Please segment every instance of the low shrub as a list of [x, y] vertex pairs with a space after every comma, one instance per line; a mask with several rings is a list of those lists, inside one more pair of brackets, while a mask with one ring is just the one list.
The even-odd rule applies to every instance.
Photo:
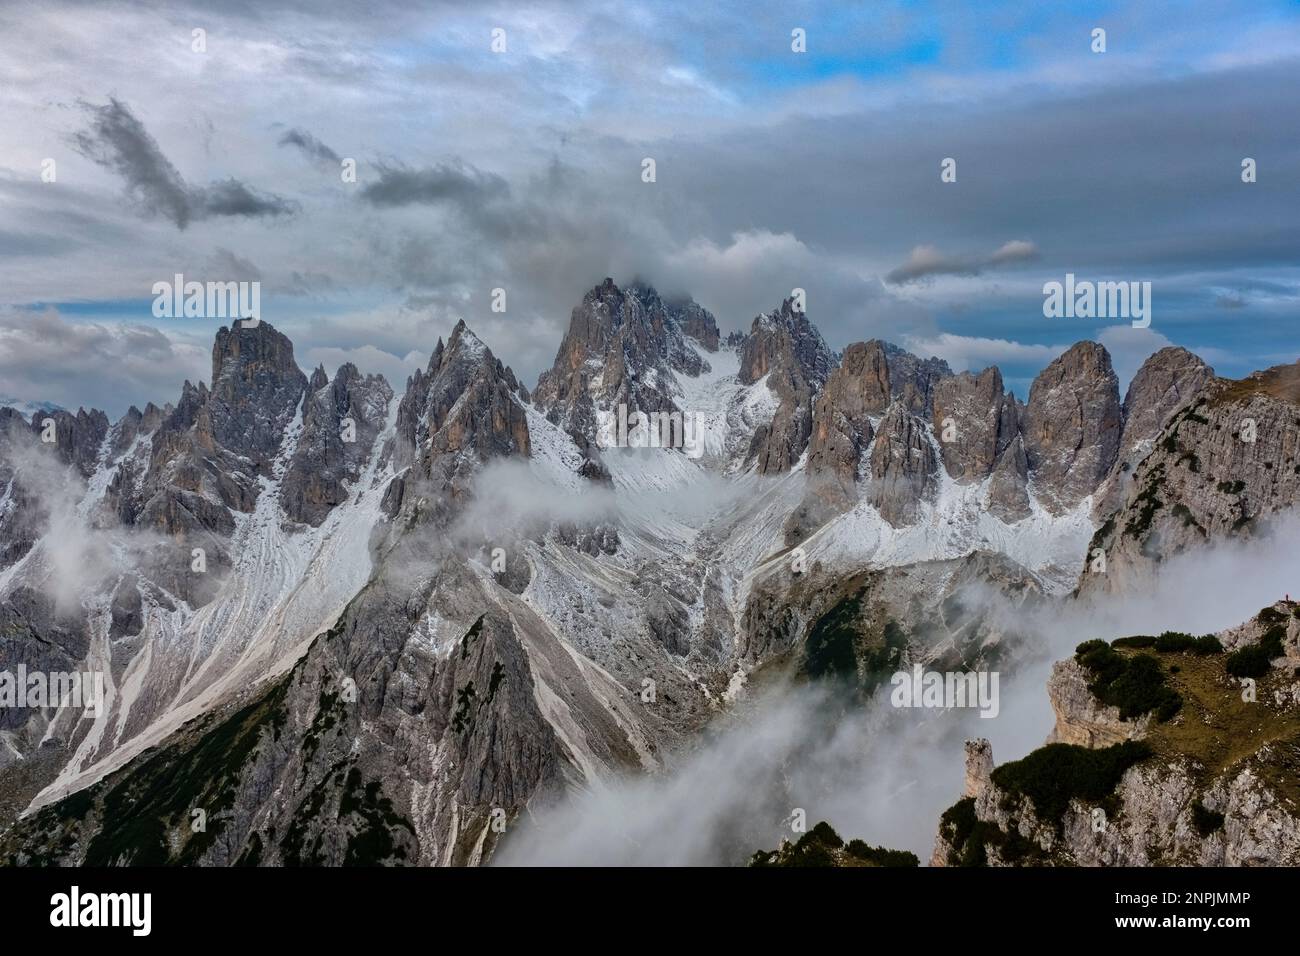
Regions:
[[1168, 721], [1182, 706], [1182, 697], [1167, 684], [1166, 676], [1158, 660], [1149, 654], [1121, 655], [1103, 641], [1091, 641], [1079, 646], [1075, 657], [1093, 678], [1087, 688], [1102, 703], [1119, 708], [1120, 720], [1133, 720], [1152, 712], [1158, 722]]
[[1126, 741], [1109, 747], [1095, 749], [1067, 744], [1049, 744], [1032, 752], [1022, 760], [1006, 763], [992, 770], [992, 782], [1009, 793], [1028, 797], [1039, 817], [1059, 824], [1072, 798], [1095, 805], [1112, 795], [1124, 773], [1131, 767], [1153, 754], [1150, 746], [1142, 741]]

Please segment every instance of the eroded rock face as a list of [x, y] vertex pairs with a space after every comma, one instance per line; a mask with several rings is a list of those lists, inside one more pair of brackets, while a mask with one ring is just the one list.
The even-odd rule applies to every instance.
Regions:
[[1120, 720], [1118, 707], [1102, 705], [1088, 690], [1089, 675], [1074, 657], [1054, 664], [1047, 686], [1048, 695], [1056, 717], [1056, 724], [1047, 742], [1072, 744], [1088, 747], [1103, 747], [1144, 736], [1150, 726], [1150, 718], [1148, 714], [1135, 720]]
[[874, 343], [855, 343], [845, 350], [840, 364], [829, 376], [825, 386], [814, 402], [813, 423], [807, 470], [813, 489], [846, 503], [856, 498], [855, 486], [863, 476], [862, 460], [874, 437], [871, 418], [881, 416], [890, 403], [889, 378], [884, 351]]
[[1130, 383], [1123, 404], [1124, 425], [1121, 446], [1126, 455], [1145, 442], [1154, 440], [1172, 414], [1199, 396], [1205, 387], [1214, 377], [1213, 369], [1193, 353], [1179, 347], [1166, 347], [1148, 357]]
[[991, 784], [991, 775], [994, 765], [991, 744], [986, 738], [965, 741], [965, 774], [963, 796], [976, 798]]
[[1173, 415], [1198, 398], [1214, 377], [1213, 370], [1198, 357], [1181, 347], [1166, 347], [1149, 356], [1131, 382], [1122, 405], [1124, 424], [1117, 462], [1099, 492], [1094, 510], [1098, 523], [1104, 522], [1122, 504], [1126, 482], [1137, 464], [1150, 453], [1158, 436]]
[[[1141, 866], [1195, 865], [1202, 866], [1295, 865], [1300, 862], [1300, 814], [1290, 793], [1294, 785], [1289, 758], [1300, 701], [1291, 680], [1300, 628], [1297, 603], [1280, 600], [1245, 623], [1218, 633], [1219, 643], [1229, 649], [1257, 643], [1264, 631], [1283, 629], [1286, 656], [1273, 661], [1273, 693], [1260, 695], [1260, 715], [1246, 717], [1248, 728], [1232, 722], [1244, 719], [1231, 702], [1238, 691], [1232, 682], [1184, 700], [1170, 722], [1199, 721], [1221, 733], [1248, 737], [1258, 732], [1260, 718], [1273, 729], [1257, 737], [1254, 751], [1242, 747], [1224, 767], [1200, 752], [1184, 752], [1183, 748], [1202, 746], [1193, 735], [1162, 734], [1150, 713], [1133, 720], [1120, 720], [1118, 708], [1103, 705], [1088, 691], [1089, 672], [1073, 658], [1055, 664], [1047, 689], [1057, 722], [1047, 744], [1100, 750], [1147, 738], [1153, 742], [1144, 750], [1131, 750], [1105, 803], [1073, 796], [1063, 807], [1059, 819], [1049, 819], [1032, 795], [1004, 788], [1016, 786], [1010, 777], [996, 778], [988, 740], [967, 741], [964, 800], [945, 813], [936, 842], [932, 865]], [[1177, 653], [1156, 653], [1163, 667], [1193, 667], [1193, 659]], [[1215, 668], [1220, 678], [1226, 678], [1222, 656], [1208, 655], [1197, 666]], [[983, 823], [983, 834], [975, 834], [974, 822]]]
[[55, 440], [53, 447], [58, 457], [75, 468], [84, 477], [89, 477], [94, 471], [105, 438], [109, 429], [109, 421], [104, 412], [94, 409], [88, 412], [81, 408], [74, 414], [61, 409], [34, 415], [31, 424], [31, 429], [39, 441], [47, 420], [53, 420]]
[[889, 343], [877, 343], [886, 354], [890, 378], [890, 394], [899, 400], [910, 413], [927, 420], [933, 412], [934, 391], [939, 383], [953, 374], [946, 361], [936, 358], [923, 359]]
[[[886, 478], [886, 486], [876, 490], [873, 496], [890, 501], [890, 522], [910, 520], [916, 509], [903, 503], [903, 486], [897, 482], [903, 472], [885, 467], [886, 456], [897, 450], [898, 436], [889, 437], [876, 459], [872, 443], [880, 444], [872, 421], [880, 421], [892, 405], [916, 417], [933, 413], [936, 390], [953, 376], [947, 364], [937, 359], [922, 360], [878, 339], [849, 345], [813, 402], [812, 428], [807, 461], [808, 495], [786, 526], [787, 545], [799, 540], [821, 523], [851, 506], [859, 498], [858, 484], [876, 472], [867, 459], [868, 451]], [[910, 464], [903, 467], [910, 476]]]
[[900, 402], [892, 406], [882, 421], [870, 458], [871, 482], [867, 496], [886, 520], [896, 526], [909, 523], [915, 519], [922, 499], [932, 497], [936, 486], [937, 457], [923, 423], [918, 417], [907, 411]]
[[1055, 360], [1033, 381], [1026, 411], [1024, 434], [1028, 465], [1035, 478], [1035, 492], [1046, 508], [1055, 513], [1068, 511], [1095, 491], [1116, 461], [1121, 435], [1121, 413], [1117, 380], [1106, 349], [1094, 342], [1079, 342]]
[[307, 387], [307, 378], [296, 365], [290, 340], [265, 322], [247, 329], [238, 320], [230, 327], [219, 328], [213, 348], [211, 389], [200, 420], [204, 435], [229, 452], [252, 459], [259, 474], [264, 473], [279, 447], [285, 426], [293, 416]]
[[527, 418], [519, 392], [520, 386], [513, 373], [460, 320], [445, 346], [439, 339], [426, 370], [412, 376], [397, 411], [395, 464], [411, 469], [395, 482], [385, 503], [392, 515], [404, 510], [410, 518], [419, 513], [443, 522], [467, 493], [467, 483], [479, 464], [494, 458], [531, 455]]
[[1106, 553], [1106, 574], [1083, 573], [1079, 589], [1087, 593], [1144, 589], [1163, 561], [1212, 539], [1251, 536], [1266, 529], [1271, 518], [1300, 502], [1300, 367], [1299, 363], [1270, 369], [1239, 381], [1216, 379], [1204, 387], [1194, 401], [1173, 414], [1155, 440], [1153, 449], [1123, 480], [1121, 506], [1099, 529], [1091, 546]]
[[1010, 444], [999, 457], [990, 482], [988, 506], [990, 511], [1006, 523], [1013, 523], [1026, 517], [1033, 511], [1027, 490], [1028, 462], [1022, 435], [1017, 434]]
[[1004, 394], [1001, 373], [992, 366], [977, 376], [967, 372], [938, 379], [933, 390], [933, 426], [936, 435], [940, 437], [940, 448], [944, 464], [950, 476], [959, 481], [966, 482], [982, 480], [990, 474], [998, 457], [1017, 437], [1018, 427], [1014, 400]]
[[778, 310], [755, 318], [750, 332], [741, 345], [739, 378], [742, 384], [751, 385], [765, 378], [768, 388], [778, 397], [779, 405], [771, 423], [756, 429], [747, 458], [756, 462], [759, 473], [772, 474], [789, 470], [803, 454], [811, 433], [813, 397], [822, 389], [834, 365], [834, 356], [804, 312], [796, 309], [792, 300], [786, 299]]
[[[475, 865], [488, 859], [500, 837], [528, 807], [541, 808], [567, 785], [589, 781], [595, 772], [625, 772], [646, 765], [641, 734], [654, 719], [635, 697], [577, 660], [522, 601], [485, 583], [461, 565], [418, 593], [389, 587], [396, 579], [383, 574], [328, 633], [321, 635], [289, 674], [191, 725], [87, 791], [75, 808], [34, 815], [0, 838], [0, 859], [17, 864], [41, 860], [69, 865], [158, 862], [204, 865]], [[205, 834], [195, 837], [160, 793], [170, 792], [158, 782], [180, 775], [189, 780], [199, 804], [210, 807]], [[428, 611], [447, 623], [441, 648], [429, 641], [420, 622]], [[133, 840], [99, 840], [106, 827], [115, 836], [138, 821], [148, 821]], [[203, 774], [198, 755], [221, 761], [222, 775]], [[466, 610], [491, 607], [465, 619]], [[116, 813], [102, 812], [110, 800]]]
[[281, 486], [281, 500], [287, 513], [295, 520], [318, 526], [334, 507], [347, 499], [347, 483], [357, 480], [385, 423], [393, 392], [384, 378], [378, 375], [362, 376], [354, 365], [346, 362], [337, 372], [333, 381], [329, 381], [323, 368], [318, 368], [313, 374], [304, 406], [302, 433]]
[[680, 412], [674, 401], [673, 374], [696, 376], [710, 367], [691, 345], [692, 339], [709, 352], [718, 349], [719, 333], [713, 315], [691, 300], [665, 301], [654, 288], [638, 282], [622, 289], [609, 278], [586, 294], [571, 314], [570, 323], [551, 369], [541, 375], [531, 398], [551, 421], [592, 443], [596, 436], [595, 408], [609, 409], [625, 403], [630, 412]]

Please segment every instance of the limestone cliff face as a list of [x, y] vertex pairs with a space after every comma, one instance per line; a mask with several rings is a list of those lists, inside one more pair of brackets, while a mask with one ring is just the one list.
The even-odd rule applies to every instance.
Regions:
[[915, 518], [920, 501], [934, 492], [934, 457], [924, 424], [935, 411], [938, 395], [951, 396], [956, 405], [955, 392], [944, 387], [954, 379], [950, 368], [941, 359], [921, 359], [885, 342], [873, 340], [849, 345], [812, 404], [812, 421], [806, 469], [808, 487], [805, 499], [786, 524], [786, 542], [793, 545], [829, 518], [848, 509], [859, 499], [864, 483], [870, 483], [869, 499], [884, 506], [881, 513], [893, 524], [906, 524]]
[[1064, 743], [1087, 747], [1104, 747], [1144, 736], [1149, 728], [1150, 716], [1146, 715], [1136, 720], [1125, 721], [1120, 718], [1119, 707], [1102, 705], [1088, 689], [1089, 678], [1085, 670], [1074, 658], [1054, 664], [1047, 686], [1048, 695], [1056, 718], [1055, 725], [1047, 743]]
[[531, 447], [527, 416], [516, 377], [461, 320], [445, 345], [439, 339], [426, 370], [411, 377], [397, 410], [394, 462], [399, 471], [386, 496], [385, 507], [391, 516], [403, 515], [402, 523], [420, 519], [446, 523], [466, 498], [469, 483], [480, 464], [493, 458], [530, 455]]
[[630, 410], [647, 413], [680, 411], [675, 402], [674, 374], [697, 376], [710, 366], [691, 345], [692, 340], [711, 353], [719, 347], [719, 332], [713, 315], [690, 299], [666, 300], [651, 286], [637, 282], [622, 289], [609, 278], [586, 293], [572, 315], [552, 368], [542, 374], [531, 398], [548, 417], [570, 433], [592, 443], [596, 435], [595, 410], [626, 404]]
[[[1300, 864], [1300, 794], [1294, 770], [1300, 757], [1300, 685], [1298, 681], [1300, 604], [1280, 600], [1243, 624], [1216, 635], [1224, 651], [1160, 650], [1154, 638], [1133, 639], [1152, 656], [1179, 698], [1177, 712], [1160, 722], [1152, 712], [1121, 721], [1118, 707], [1103, 705], [1089, 690], [1089, 673], [1074, 659], [1056, 664], [1047, 687], [1057, 722], [1046, 747], [996, 769], [987, 739], [967, 742], [964, 798], [943, 814], [931, 865], [1234, 866]], [[1233, 677], [1233, 659], [1225, 652], [1259, 645], [1271, 638], [1281, 655], [1264, 664], [1247, 688]]]
[[331, 382], [322, 367], [313, 373], [304, 406], [302, 433], [281, 485], [281, 501], [288, 515], [299, 521], [319, 526], [333, 508], [347, 499], [348, 485], [358, 479], [386, 422], [393, 392], [381, 375], [362, 376], [354, 365], [345, 362]]
[[807, 472], [813, 490], [839, 506], [856, 500], [856, 485], [863, 476], [863, 458], [874, 437], [871, 418], [880, 416], [890, 403], [889, 378], [884, 351], [875, 343], [856, 343], [846, 348], [839, 365], [830, 375], [824, 388], [815, 400]]
[[1293, 803], [1277, 795], [1250, 765], [1223, 775], [1205, 788], [1197, 768], [1186, 760], [1139, 764], [1126, 772], [1115, 792], [1110, 814], [1098, 816], [1095, 808], [1073, 801], [1058, 823], [1039, 819], [1030, 800], [1001, 791], [986, 771], [992, 759], [987, 739], [967, 744], [967, 811], [984, 832], [962, 832], [954, 812], [939, 833], [930, 866], [959, 865], [966, 850], [977, 840], [981, 865], [998, 866], [1031, 865], [1114, 866], [1294, 866], [1300, 863], [1300, 815]]
[[967, 372], [942, 379], [935, 385], [932, 422], [935, 434], [941, 436], [948, 432], [950, 439], [941, 437], [941, 451], [945, 468], [954, 479], [967, 482], [983, 479], [991, 473], [998, 457], [1019, 434], [1015, 401], [1004, 393], [1000, 371], [994, 367], [986, 369], [977, 376]]
[[1114, 592], [1144, 588], [1165, 560], [1212, 539], [1247, 538], [1266, 529], [1271, 518], [1300, 502], [1300, 368], [1299, 364], [1271, 368], [1239, 381], [1216, 379], [1199, 389], [1196, 399], [1173, 414], [1158, 435], [1149, 454], [1123, 480], [1122, 505], [1099, 529], [1092, 546], [1106, 551], [1106, 574], [1084, 573], [1079, 583], [1082, 593]]
[[1029, 469], [1034, 473], [1034, 490], [1047, 508], [1056, 513], [1067, 511], [1094, 492], [1114, 464], [1120, 442], [1122, 420], [1117, 380], [1107, 352], [1099, 343], [1079, 342], [1055, 360], [1033, 381], [1026, 410], [1024, 437]]
[[834, 356], [803, 310], [796, 309], [793, 300], [787, 298], [778, 309], [754, 319], [749, 334], [741, 341], [739, 379], [742, 384], [751, 385], [765, 379], [769, 390], [778, 398], [778, 407], [770, 423], [757, 427], [746, 459], [755, 463], [760, 474], [774, 474], [789, 470], [805, 452], [812, 429], [812, 401], [825, 385], [834, 365]]
[[915, 518], [921, 501], [933, 496], [936, 483], [937, 456], [921, 419], [909, 412], [901, 402], [892, 406], [881, 423], [879, 433], [871, 452], [870, 469], [872, 480], [867, 497], [886, 520], [895, 525], [910, 523]]
[[1200, 397], [1205, 389], [1214, 379], [1213, 369], [1197, 356], [1180, 347], [1166, 347], [1149, 356], [1131, 381], [1122, 406], [1124, 425], [1116, 462], [1095, 496], [1094, 519], [1100, 525], [1121, 506], [1133, 469], [1153, 450], [1157, 438], [1173, 416]]
[[1032, 511], [1027, 487], [1028, 475], [1028, 459], [1022, 434], [1017, 434], [1008, 446], [1000, 455], [991, 477], [989, 493], [989, 510], [1003, 521], [1013, 523], [1029, 515]]

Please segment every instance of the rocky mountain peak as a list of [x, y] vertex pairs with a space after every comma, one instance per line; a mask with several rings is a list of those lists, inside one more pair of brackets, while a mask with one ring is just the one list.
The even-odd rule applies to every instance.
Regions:
[[264, 321], [249, 329], [237, 319], [230, 328], [219, 328], [213, 348], [213, 382], [206, 405], [212, 438], [225, 449], [252, 459], [260, 468], [264, 468], [278, 448], [284, 429], [294, 414], [308, 386], [308, 380], [294, 361], [292, 341]]
[[1159, 350], [1147, 358], [1130, 383], [1122, 405], [1124, 421], [1122, 448], [1126, 454], [1143, 442], [1154, 439], [1171, 414], [1197, 396], [1214, 375], [1213, 369], [1200, 358], [1185, 348], [1170, 346]]
[[714, 317], [691, 300], [665, 301], [652, 286], [638, 281], [622, 289], [609, 278], [586, 293], [574, 311], [552, 368], [541, 375], [532, 399], [549, 418], [587, 443], [595, 438], [595, 409], [626, 404], [630, 410], [645, 412], [677, 412], [675, 376], [695, 377], [711, 368], [697, 349], [716, 350], [719, 337]]
[[450, 489], [469, 478], [479, 462], [493, 457], [532, 454], [526, 414], [515, 374], [460, 320], [444, 347], [440, 339], [425, 373], [417, 371], [409, 380], [397, 411], [396, 428], [399, 443], [394, 460], [399, 467], [411, 466], [411, 473], [394, 481], [386, 501], [388, 512], [393, 515], [419, 498], [437, 494], [449, 500], [460, 495]]
[[1010, 393], [1004, 393], [1001, 372], [995, 367], [988, 367], [977, 375], [968, 371], [940, 378], [933, 386], [932, 421], [935, 433], [941, 440], [941, 450], [945, 468], [954, 479], [965, 482], [981, 480], [991, 474], [999, 458], [1017, 438], [1020, 428], [1018, 404]]
[[340, 365], [332, 381], [325, 378], [322, 366], [313, 375], [304, 403], [302, 431], [281, 484], [281, 503], [290, 517], [307, 524], [319, 525], [334, 507], [347, 500], [349, 486], [357, 481], [386, 422], [393, 391], [382, 375], [362, 375], [351, 362]]
[[796, 309], [793, 298], [785, 298], [777, 309], [754, 318], [750, 330], [741, 347], [740, 381], [748, 385], [774, 371], [778, 374], [772, 377], [792, 381], [797, 380], [814, 393], [821, 389], [835, 364], [835, 357], [804, 310]]
[[[1248, 537], [1267, 527], [1272, 517], [1300, 503], [1300, 367], [1299, 363], [1265, 370], [1241, 380], [1211, 379], [1197, 392], [1178, 391], [1187, 398], [1165, 421], [1146, 452], [1133, 455], [1136, 464], [1112, 478], [1119, 507], [1107, 514], [1090, 547], [1106, 551], [1107, 574], [1082, 574], [1081, 591], [1137, 590], [1146, 587], [1160, 562], [1213, 538]], [[1204, 374], [1195, 364], [1175, 355], [1193, 383]]]
[[215, 397], [226, 402], [241, 401], [249, 385], [255, 392], [269, 387], [277, 388], [283, 384], [305, 387], [308, 381], [294, 361], [292, 341], [268, 322], [263, 321], [252, 327], [245, 327], [239, 319], [230, 326], [218, 328], [212, 352], [212, 392]]
[[1035, 491], [1045, 507], [1057, 514], [1071, 509], [1097, 489], [1115, 462], [1120, 443], [1122, 419], [1117, 380], [1107, 350], [1098, 343], [1082, 340], [1049, 364], [1033, 381], [1026, 410], [1024, 436], [1029, 468], [1034, 473]]
[[905, 403], [900, 399], [891, 404], [881, 422], [870, 456], [870, 470], [872, 481], [868, 491], [869, 499], [886, 521], [895, 526], [911, 523], [915, 518], [922, 500], [932, 497], [936, 488], [937, 459], [923, 421], [908, 410]]
[[778, 408], [770, 424], [759, 428], [753, 436], [748, 458], [755, 461], [760, 473], [779, 473], [790, 469], [799, 459], [807, 447], [812, 425], [812, 400], [823, 388], [835, 365], [835, 357], [803, 310], [796, 309], [792, 299], [786, 298], [778, 308], [754, 319], [749, 333], [739, 344], [739, 376], [740, 383], [751, 385], [765, 379], [767, 387], [778, 399]]
[[939, 382], [954, 375], [947, 361], [934, 357], [923, 359], [891, 343], [874, 340], [870, 344], [883, 352], [889, 375], [890, 395], [899, 399], [912, 414], [928, 417], [932, 411], [934, 389]]

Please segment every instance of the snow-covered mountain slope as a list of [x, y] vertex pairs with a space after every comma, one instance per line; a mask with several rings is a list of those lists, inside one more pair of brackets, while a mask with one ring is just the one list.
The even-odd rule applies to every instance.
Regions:
[[[400, 395], [347, 365], [334, 378], [297, 369], [289, 341], [271, 328], [222, 330], [213, 351], [213, 389], [187, 384], [177, 405], [133, 412], [111, 427], [98, 413], [59, 413], [59, 442], [42, 445], [32, 422], [0, 409], [0, 666], [103, 671], [107, 700], [96, 718], [58, 708], [0, 715], [0, 804], [43, 833], [42, 807], [82, 789], [104, 800], [215, 740], [245, 740], [221, 790], [223, 840], [183, 850], [196, 862], [230, 863], [255, 847], [261, 862], [342, 862], [361, 822], [320, 819], [319, 800], [356, 807], [355, 786], [378, 787], [387, 861], [470, 863], [490, 858], [500, 817], [514, 822], [571, 788], [596, 788], [612, 774], [670, 770], [676, 753], [741, 692], [748, 673], [801, 651], [818, 622], [849, 607], [866, 642], [921, 660], [952, 653], [968, 664], [1001, 642], [995, 619], [956, 611], [973, 592], [1019, 602], [1063, 597], [1075, 586], [1116, 477], [1205, 378], [1200, 366], [1176, 355], [1121, 406], [1105, 349], [1083, 342], [1047, 369], [1026, 406], [1002, 391], [1000, 375], [964, 376], [880, 342], [855, 344], [837, 357], [790, 301], [723, 342], [712, 316], [693, 302], [665, 302], [652, 288], [603, 283], [576, 308], [555, 364], [531, 394], [462, 322]], [[684, 447], [619, 447], [599, 425], [620, 408], [687, 421]], [[1078, 422], [1066, 404], [1072, 391], [1087, 395], [1097, 421]], [[887, 658], [863, 649], [860, 678]]]

